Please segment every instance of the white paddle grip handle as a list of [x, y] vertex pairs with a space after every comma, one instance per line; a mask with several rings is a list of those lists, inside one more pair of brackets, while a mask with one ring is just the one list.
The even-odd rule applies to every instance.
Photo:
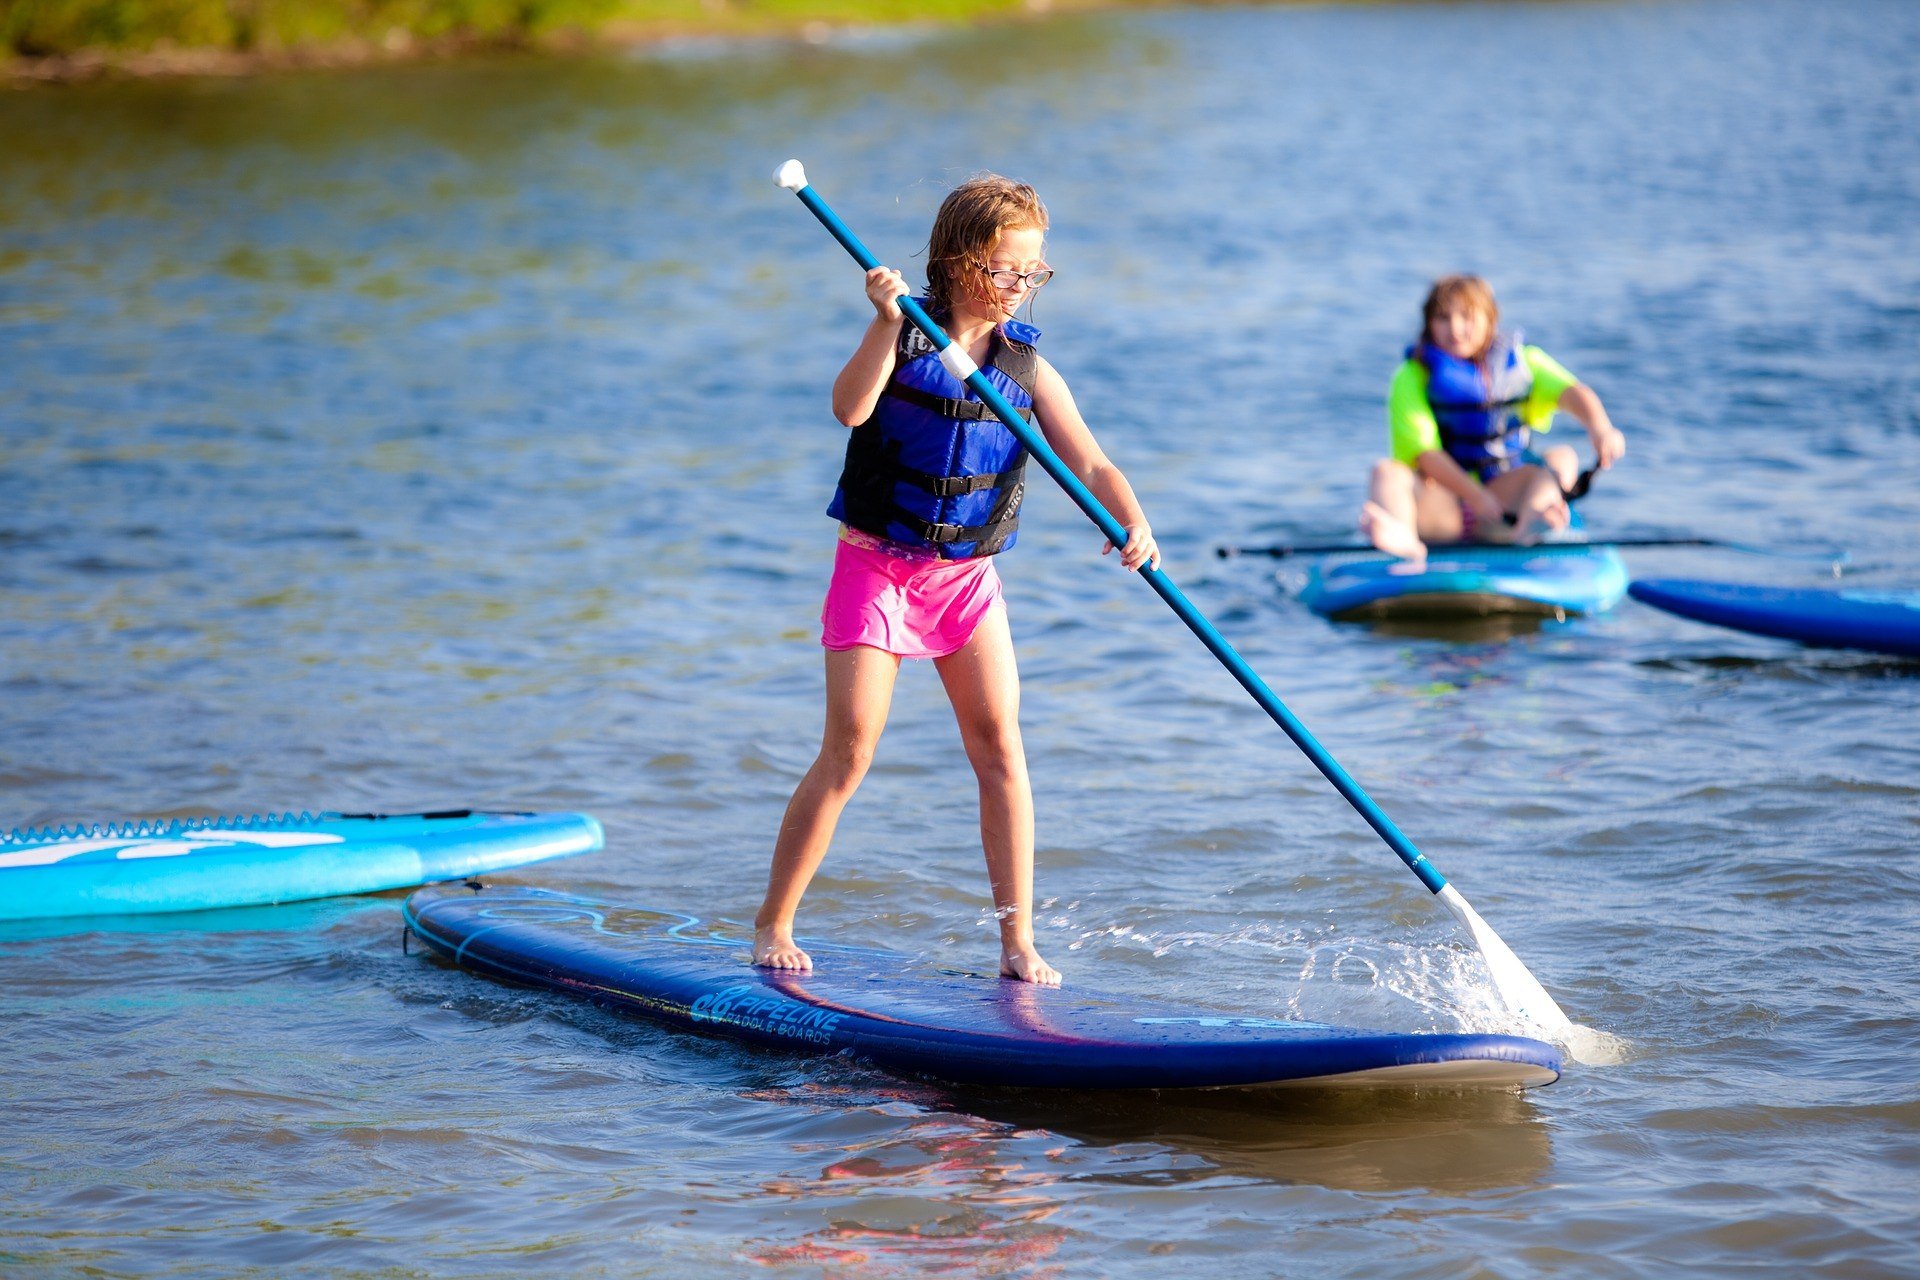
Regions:
[[963, 382], [972, 374], [978, 372], [978, 367], [961, 345], [955, 342], [951, 342], [937, 354], [940, 363], [957, 379]]
[[797, 192], [808, 185], [803, 165], [798, 159], [788, 159], [776, 169], [773, 180], [777, 186], [790, 191]]

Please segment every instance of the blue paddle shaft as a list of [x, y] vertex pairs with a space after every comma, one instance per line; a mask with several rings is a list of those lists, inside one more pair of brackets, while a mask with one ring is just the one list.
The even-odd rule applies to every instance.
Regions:
[[[1448, 882], [1343, 768], [1164, 572], [1143, 564], [1139, 573], [1393, 850], [1433, 893], [1439, 893]], [[1125, 545], [1128, 533], [1049, 446], [1039, 432], [1024, 420], [977, 368], [965, 376], [965, 382], [996, 414], [1116, 548]], [[796, 195], [864, 270], [882, 265], [810, 185], [797, 188]], [[913, 299], [905, 296], [897, 302], [904, 315], [943, 353], [953, 342]]]

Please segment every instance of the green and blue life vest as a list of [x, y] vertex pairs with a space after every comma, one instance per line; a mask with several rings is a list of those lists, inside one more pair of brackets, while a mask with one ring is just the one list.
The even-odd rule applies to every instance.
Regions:
[[1484, 482], [1526, 462], [1531, 434], [1521, 412], [1533, 389], [1533, 374], [1523, 353], [1521, 333], [1498, 334], [1482, 360], [1461, 359], [1423, 341], [1407, 351], [1408, 358], [1420, 361], [1429, 372], [1427, 398], [1437, 424], [1443, 449], [1464, 469]]

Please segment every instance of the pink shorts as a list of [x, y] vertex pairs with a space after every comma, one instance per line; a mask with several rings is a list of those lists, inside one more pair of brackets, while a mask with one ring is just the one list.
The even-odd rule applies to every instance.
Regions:
[[959, 560], [907, 557], [885, 549], [894, 545], [853, 530], [844, 530], [836, 549], [834, 570], [822, 609], [823, 647], [838, 651], [865, 645], [904, 657], [945, 657], [964, 647], [988, 612], [1003, 599], [1001, 583], [991, 556]]

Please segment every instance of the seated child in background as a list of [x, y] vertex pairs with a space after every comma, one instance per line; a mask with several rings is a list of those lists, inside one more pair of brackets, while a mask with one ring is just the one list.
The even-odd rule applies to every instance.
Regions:
[[1556, 530], [1569, 524], [1568, 493], [1575, 485], [1579, 462], [1572, 446], [1556, 446], [1537, 456], [1528, 448], [1532, 431], [1545, 431], [1556, 408], [1584, 424], [1602, 471], [1622, 456], [1626, 445], [1597, 395], [1539, 348], [1523, 344], [1520, 333], [1498, 331], [1499, 311], [1491, 287], [1478, 276], [1452, 275], [1435, 282], [1424, 304], [1422, 334], [1392, 378], [1387, 400], [1392, 456], [1376, 462], [1359, 526], [1379, 550], [1415, 561], [1425, 558], [1428, 542], [1513, 541], [1541, 526]]

